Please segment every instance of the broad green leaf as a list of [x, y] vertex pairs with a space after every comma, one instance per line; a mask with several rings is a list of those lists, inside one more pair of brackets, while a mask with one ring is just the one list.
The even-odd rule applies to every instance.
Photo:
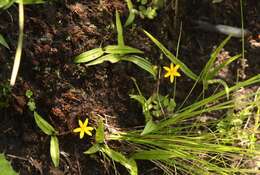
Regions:
[[94, 145], [90, 147], [87, 151], [84, 152], [84, 154], [93, 154], [101, 150], [102, 146], [99, 145], [101, 144], [94, 144]]
[[18, 175], [18, 173], [14, 171], [10, 163], [10, 162], [7, 161], [4, 155], [5, 154], [0, 154], [0, 174], [5, 175]]
[[117, 33], [118, 45], [120, 46], [124, 46], [124, 44], [123, 31], [122, 24], [120, 18], [119, 12], [117, 10], [116, 13], [116, 23]]
[[34, 112], [34, 117], [35, 121], [38, 126], [44, 133], [48, 135], [52, 135], [58, 132], [45, 120], [35, 111]]
[[141, 134], [141, 135], [145, 135], [150, 133], [157, 129], [157, 126], [152, 120], [151, 118], [146, 124], [144, 129]]
[[0, 9], [6, 9], [10, 7], [15, 1], [16, 0], [1, 0], [0, 3]]
[[126, 61], [131, 62], [135, 64], [141, 68], [148, 72], [155, 78], [156, 78], [157, 71], [156, 70], [154, 66], [147, 60], [141, 57], [134, 55], [129, 55], [131, 56], [127, 56], [120, 58], [124, 61]]
[[39, 4], [47, 2], [44, 0], [15, 0], [16, 3], [21, 3], [21, 2], [26, 5], [29, 4]]
[[59, 165], [60, 157], [59, 142], [57, 137], [55, 136], [51, 136], [50, 145], [50, 153], [52, 160], [53, 163], [55, 167], [58, 167]]
[[149, 33], [148, 32], [144, 30], [144, 33], [158, 46], [168, 59], [170, 59], [173, 63], [177, 65], [177, 64], [180, 65], [180, 69], [189, 77], [194, 80], [197, 80], [198, 78], [198, 76], [194, 73], [181, 61], [177, 58], [167, 49], [155, 38]]
[[210, 70], [211, 70], [218, 55], [222, 49], [230, 39], [231, 37], [232, 36], [228, 36], [215, 50], [211, 55], [210, 59], [209, 60], [204, 68], [202, 72], [201, 79], [204, 81], [209, 80], [208, 77], [209, 72], [210, 74]]
[[2, 35], [0, 33], [0, 44], [9, 49], [10, 49], [9, 46]]
[[124, 25], [124, 27], [126, 27], [131, 24], [132, 24], [135, 18], [135, 14], [132, 2], [131, 0], [126, 0], [127, 2], [128, 9], [129, 11], [129, 15]]
[[118, 162], [119, 163], [128, 169], [129, 173], [132, 175], [138, 175], [138, 172], [136, 162], [132, 159], [128, 159], [122, 154], [111, 149], [107, 146], [107, 145], [102, 148], [102, 150], [103, 152], [114, 161]]
[[97, 143], [104, 143], [105, 136], [104, 131], [104, 124], [102, 119], [100, 119], [98, 123], [98, 128], [96, 130], [96, 137], [95, 138]]
[[106, 55], [105, 55], [97, 59], [86, 64], [84, 65], [88, 66], [91, 66], [103, 63], [103, 62], [108, 61], [112, 63], [115, 63], [121, 60], [120, 58], [122, 58], [118, 55], [114, 54], [108, 54]]
[[134, 53], [139, 54], [143, 54], [143, 51], [140, 50], [129, 46], [112, 45], [111, 45], [107, 46], [105, 48], [105, 53], [118, 54], [123, 54], [121, 55], [128, 54], [132, 54]]
[[105, 53], [104, 52], [102, 48], [97, 48], [90, 50], [82, 53], [75, 58], [74, 61], [76, 63], [83, 63], [92, 61], [101, 56]]

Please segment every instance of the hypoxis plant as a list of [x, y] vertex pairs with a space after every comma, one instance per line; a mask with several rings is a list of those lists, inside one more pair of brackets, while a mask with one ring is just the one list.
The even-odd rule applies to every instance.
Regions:
[[[176, 105], [175, 100], [168, 95], [163, 96], [158, 93], [152, 95], [148, 98], [142, 95], [138, 87], [139, 95], [131, 95], [131, 98], [136, 100], [141, 104], [145, 118], [146, 124], [143, 130], [134, 130], [124, 132], [110, 129], [111, 132], [104, 132], [104, 127], [102, 123], [97, 131], [96, 140], [96, 144], [84, 153], [91, 154], [99, 151], [104, 155], [121, 164], [127, 168], [132, 175], [138, 174], [135, 160], [148, 160], [153, 162], [167, 174], [181, 173], [188, 174], [232, 174], [239, 173], [243, 174], [254, 173], [260, 173], [260, 171], [236, 162], [238, 161], [249, 160], [260, 155], [260, 152], [256, 146], [256, 131], [259, 126], [259, 91], [240, 97], [247, 102], [244, 103], [245, 108], [235, 115], [240, 118], [238, 123], [232, 118], [229, 111], [234, 111], [238, 101], [229, 97], [241, 89], [255, 84], [260, 83], [260, 75], [255, 76], [243, 82], [239, 82], [235, 85], [228, 88], [223, 80], [214, 79], [220, 69], [237, 59], [240, 55], [232, 57], [216, 67], [213, 64], [220, 51], [231, 37], [226, 38], [212, 54], [208, 62], [198, 77], [180, 59], [176, 57], [151, 35], [147, 32], [145, 32], [156, 44], [170, 61], [176, 65], [171, 67], [177, 72], [178, 67], [182, 73], [195, 81], [194, 87], [199, 83], [203, 83], [203, 91], [207, 90], [209, 84], [217, 82], [224, 85], [224, 89], [206, 98], [194, 101], [191, 105], [183, 107], [183, 105]], [[248, 132], [246, 138], [238, 138], [237, 132], [233, 132], [228, 137], [226, 134], [235, 129], [227, 130], [234, 125], [241, 128], [246, 125], [248, 116], [255, 119], [255, 132]], [[129, 146], [133, 151], [129, 154], [124, 154], [114, 150], [109, 147], [109, 141], [118, 141], [123, 142]], [[241, 145], [240, 142], [245, 142], [245, 139], [248, 144]], [[250, 98], [254, 98], [254, 101], [246, 101]], [[166, 70], [168, 74], [171, 66]], [[214, 114], [213, 118], [209, 115]]]
[[28, 102], [27, 105], [30, 111], [34, 113], [33, 114], [35, 122], [42, 132], [49, 136], [50, 136], [50, 155], [53, 163], [55, 167], [58, 167], [59, 165], [60, 157], [59, 142], [57, 137], [58, 133], [51, 124], [48, 123], [36, 110], [36, 106], [35, 102], [33, 98], [33, 93], [31, 90], [27, 90], [26, 93], [26, 97], [28, 98]]
[[154, 66], [146, 59], [138, 55], [143, 54], [141, 50], [125, 45], [124, 41], [122, 24], [121, 23], [120, 16], [118, 12], [116, 12], [116, 18], [117, 38], [118, 44], [116, 45], [109, 45], [103, 48], [102, 47], [93, 49], [85, 52], [77, 56], [74, 60], [75, 63], [85, 63], [85, 66], [91, 66], [103, 63], [103, 62], [108, 61], [112, 63], [116, 63], [120, 61], [126, 61], [131, 62], [135, 64], [144, 70], [148, 72], [154, 77], [156, 77], [156, 70]]

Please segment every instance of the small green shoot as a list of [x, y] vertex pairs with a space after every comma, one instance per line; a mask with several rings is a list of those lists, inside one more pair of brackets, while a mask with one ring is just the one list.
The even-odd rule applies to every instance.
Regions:
[[44, 118], [37, 113], [36, 108], [35, 101], [33, 98], [33, 93], [31, 90], [27, 90], [25, 94], [28, 99], [27, 105], [30, 111], [33, 112], [35, 122], [42, 132], [49, 136], [50, 136], [50, 153], [52, 161], [55, 167], [58, 167], [59, 165], [60, 153], [59, 148], [59, 144], [58, 139], [56, 135], [58, 134], [58, 130], [57, 132], [52, 125], [47, 122]]
[[103, 48], [96, 48], [83, 53], [74, 58], [74, 62], [77, 63], [86, 63], [85, 66], [91, 66], [103, 63], [104, 62], [116, 63], [120, 61], [124, 61], [131, 62], [135, 64], [152, 75], [155, 79], [157, 71], [154, 67], [148, 60], [137, 55], [135, 54], [143, 54], [143, 51], [140, 50], [126, 45], [125, 46], [123, 34], [123, 29], [118, 11], [116, 11], [116, 22], [117, 34], [118, 45], [109, 45]]

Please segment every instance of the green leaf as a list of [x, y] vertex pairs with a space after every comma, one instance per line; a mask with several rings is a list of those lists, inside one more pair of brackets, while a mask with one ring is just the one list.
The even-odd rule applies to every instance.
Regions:
[[0, 154], [0, 174], [5, 175], [18, 175], [18, 173], [14, 171], [10, 163], [10, 162], [7, 161], [4, 155], [5, 154]]
[[212, 80], [208, 80], [207, 84], [208, 83], [209, 84], [213, 84], [218, 83], [222, 85], [223, 85], [223, 86], [225, 90], [227, 99], [229, 99], [229, 88], [225, 81], [224, 81], [220, 79], [214, 79]]
[[126, 61], [131, 62], [135, 64], [141, 68], [148, 72], [155, 78], [156, 78], [157, 71], [156, 70], [154, 66], [147, 60], [141, 57], [134, 55], [129, 55], [131, 56], [127, 56], [120, 58], [124, 61]]
[[136, 162], [132, 159], [128, 159], [122, 154], [111, 149], [110, 149], [107, 145], [102, 148], [102, 151], [113, 160], [119, 163], [128, 169], [129, 173], [132, 175], [137, 175], [138, 173]]
[[173, 157], [173, 152], [164, 150], [156, 149], [154, 150], [147, 150], [146, 152], [146, 150], [135, 153], [130, 157], [137, 160], [165, 160], [169, 159]]
[[123, 31], [122, 24], [120, 18], [119, 12], [117, 10], [116, 13], [116, 22], [117, 32], [118, 36], [117, 34], [118, 44], [120, 46], [124, 46], [124, 44]]
[[52, 160], [53, 163], [55, 167], [58, 167], [59, 165], [60, 157], [59, 142], [57, 137], [55, 136], [51, 136], [50, 147], [50, 153]]
[[148, 32], [144, 30], [144, 33], [158, 46], [168, 59], [169, 58], [174, 64], [178, 65], [176, 64], [180, 65], [180, 69], [189, 77], [194, 80], [197, 80], [198, 78], [198, 76], [191, 71], [184, 63], [177, 58], [167, 49], [155, 38], [149, 33]]
[[[0, 33], [0, 44], [9, 49], [10, 49], [9, 46], [2, 35]], [[0, 7], [1, 7], [1, 6], [0, 5]]]
[[109, 55], [105, 55], [97, 59], [86, 64], [84, 65], [89, 66], [91, 66], [103, 63], [103, 62], [108, 61], [112, 63], [115, 63], [121, 60], [120, 58], [122, 58], [118, 55], [114, 54], [107, 54]]
[[204, 68], [202, 72], [201, 79], [201, 80], [205, 81], [210, 80], [207, 78], [209, 78], [208, 76], [211, 71], [209, 70], [211, 70], [218, 55], [223, 48], [229, 40], [230, 40], [231, 36], [228, 36], [215, 50], [211, 55], [210, 59], [209, 60]]
[[39, 4], [47, 2], [44, 0], [15, 0], [16, 3], [21, 3], [21, 2], [26, 5], [29, 4]]
[[241, 54], [237, 54], [239, 55], [236, 55], [226, 60], [218, 66], [212, 70], [212, 71], [208, 73], [207, 78], [209, 80], [213, 79], [220, 70], [228, 65], [234, 61], [241, 57]]
[[127, 5], [129, 10], [129, 15], [124, 25], [124, 27], [126, 27], [131, 24], [132, 24], [135, 18], [135, 14], [134, 10], [135, 10], [133, 7], [132, 1], [130, 0], [125, 0], [127, 1]]
[[141, 95], [133, 95], [131, 94], [129, 95], [131, 99], [133, 99], [139, 102], [142, 106], [145, 105], [146, 101], [145, 97]]
[[149, 120], [146, 124], [144, 129], [141, 134], [141, 135], [145, 135], [150, 133], [157, 129], [157, 125], [151, 120], [153, 119]]
[[26, 90], [26, 94], [25, 92], [26, 97], [30, 99], [31, 97], [32, 99], [33, 93], [31, 90]]
[[0, 9], [3, 9], [1, 8], [5, 9], [9, 8], [15, 1], [16, 0], [1, 0], [0, 3]]
[[83, 63], [92, 61], [101, 56], [105, 53], [104, 52], [102, 48], [97, 48], [90, 50], [82, 53], [75, 58], [74, 61], [76, 63]]
[[87, 151], [84, 152], [84, 154], [93, 154], [101, 150], [102, 146], [101, 148], [100, 144], [94, 144], [94, 145], [90, 147]]
[[104, 129], [104, 124], [102, 119], [100, 119], [98, 123], [98, 128], [96, 130], [96, 142], [99, 143], [104, 143], [105, 138]]
[[44, 133], [48, 135], [52, 135], [58, 132], [45, 120], [35, 111], [34, 112], [34, 117], [35, 121], [38, 126]]
[[112, 45], [111, 45], [107, 46], [105, 48], [105, 53], [116, 54], [123, 54], [121, 55], [128, 54], [132, 54], [134, 53], [139, 54], [143, 54], [143, 51], [140, 50], [129, 46]]

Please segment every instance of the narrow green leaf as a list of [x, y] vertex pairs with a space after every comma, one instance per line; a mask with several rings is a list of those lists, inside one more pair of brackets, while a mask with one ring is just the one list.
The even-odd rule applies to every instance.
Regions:
[[138, 173], [136, 162], [132, 159], [128, 159], [122, 154], [111, 149], [110, 149], [107, 145], [102, 148], [102, 151], [113, 160], [119, 163], [128, 169], [129, 173], [132, 175], [137, 175]]
[[209, 60], [204, 68], [202, 72], [201, 79], [204, 81], [208, 80], [208, 75], [213, 66], [216, 59], [218, 55], [223, 48], [229, 40], [230, 40], [231, 36], [228, 36], [214, 51], [211, 55], [210, 59]]
[[102, 119], [100, 119], [98, 123], [98, 128], [96, 130], [96, 142], [99, 143], [104, 143], [105, 138], [104, 129], [104, 123]]
[[209, 84], [213, 84], [218, 83], [222, 85], [223, 85], [223, 86], [225, 90], [227, 99], [229, 99], [229, 88], [225, 81], [224, 81], [220, 79], [214, 79], [212, 80], [208, 80], [207, 84], [208, 83]]
[[135, 18], [135, 13], [133, 7], [132, 1], [130, 0], [125, 0], [127, 1], [127, 5], [129, 10], [129, 15], [124, 25], [124, 27], [126, 27], [131, 24], [132, 24]]
[[34, 112], [34, 117], [35, 121], [38, 126], [44, 133], [48, 135], [52, 135], [56, 133], [57, 131], [45, 120], [35, 111]]
[[148, 72], [155, 78], [156, 78], [157, 71], [153, 65], [147, 60], [141, 57], [134, 55], [129, 55], [131, 56], [127, 56], [120, 58], [124, 61], [126, 61], [131, 62], [135, 64], [141, 68]]
[[18, 173], [14, 171], [10, 163], [10, 162], [7, 161], [4, 155], [5, 154], [0, 154], [0, 174], [5, 175], [18, 175]]
[[104, 52], [102, 48], [97, 48], [90, 50], [82, 53], [75, 58], [74, 61], [76, 63], [83, 63], [92, 61], [101, 56], [105, 53]]
[[212, 71], [208, 73], [207, 79], [209, 80], [213, 79], [220, 70], [228, 65], [234, 61], [241, 57], [241, 54], [237, 54], [239, 55], [236, 55], [226, 60], [218, 66], [212, 70]]
[[90, 147], [87, 151], [84, 152], [84, 154], [93, 154], [101, 150], [102, 146], [101, 148], [100, 144], [94, 144], [94, 145]]
[[0, 33], [0, 44], [9, 49], [10, 49], [9, 46], [2, 35]]
[[166, 160], [171, 158], [174, 157], [173, 152], [164, 150], [156, 149], [154, 150], [148, 150], [140, 151], [136, 153], [135, 153], [130, 157], [136, 160]]
[[151, 120], [153, 119], [149, 120], [146, 124], [144, 129], [141, 134], [142, 135], [146, 135], [152, 132], [157, 129], [157, 125]]
[[50, 153], [52, 160], [53, 163], [55, 167], [58, 167], [59, 165], [60, 157], [59, 142], [57, 137], [55, 136], [51, 136], [50, 147]]
[[103, 63], [103, 62], [108, 61], [112, 63], [115, 63], [121, 60], [120, 58], [122, 58], [118, 55], [114, 54], [107, 54], [109, 55], [105, 55], [97, 59], [86, 64], [84, 65], [89, 66], [91, 66]]
[[0, 9], [5, 9], [3, 10], [10, 8], [8, 7], [12, 6], [15, 1], [16, 0], [1, 0], [0, 3]]
[[139, 54], [143, 54], [143, 51], [140, 50], [129, 46], [112, 45], [111, 45], [107, 46], [105, 48], [105, 53], [118, 54], [123, 54], [121, 55], [128, 54], [132, 54], [134, 53]]
[[120, 46], [124, 46], [124, 44], [123, 31], [122, 24], [120, 18], [119, 12], [117, 10], [116, 13], [116, 21], [117, 33], [118, 45]]
[[169, 59], [175, 64], [176, 64], [180, 65], [180, 69], [189, 77], [194, 80], [197, 80], [198, 78], [198, 76], [194, 73], [181, 61], [177, 58], [167, 49], [155, 38], [149, 33], [148, 32], [144, 30], [144, 33], [158, 46], [168, 59]]

